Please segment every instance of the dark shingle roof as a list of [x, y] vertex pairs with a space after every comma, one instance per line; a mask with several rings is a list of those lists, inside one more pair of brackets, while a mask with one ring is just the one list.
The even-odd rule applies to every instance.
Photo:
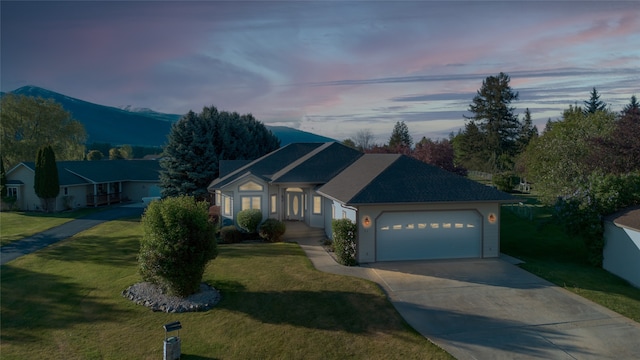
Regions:
[[308, 155], [308, 158], [302, 158], [300, 162], [295, 162], [291, 168], [286, 168], [281, 172], [274, 174], [272, 179], [273, 183], [292, 183], [296, 182], [300, 183], [323, 184], [329, 181], [354, 161], [364, 154], [354, 149], [338, 143], [333, 142], [325, 144]]
[[322, 143], [292, 143], [251, 162], [247, 165], [242, 167], [223, 177], [213, 180], [208, 188], [210, 189], [222, 187], [249, 173], [269, 181], [269, 177], [293, 162], [304, 156], [315, 149], [324, 144]]
[[[102, 161], [60, 161], [56, 162], [58, 170], [59, 180], [60, 185], [63, 186], [91, 183], [100, 183], [122, 181], [159, 181], [159, 176], [160, 166], [158, 161], [152, 160], [104, 160]], [[35, 162], [25, 162], [24, 165], [35, 171]]]
[[466, 178], [446, 171], [440, 168], [403, 155], [391, 154], [368, 154], [363, 156], [337, 176], [319, 189], [318, 192], [347, 204], [354, 205], [371, 204], [410, 203], [458, 202], [475, 202], [498, 201], [510, 202], [516, 200], [510, 195]]

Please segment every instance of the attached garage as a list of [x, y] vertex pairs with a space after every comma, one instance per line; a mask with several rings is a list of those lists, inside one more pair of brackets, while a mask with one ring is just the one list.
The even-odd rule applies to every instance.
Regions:
[[465, 258], [482, 258], [482, 215], [474, 210], [461, 210], [459, 211], [432, 211], [390, 212], [382, 213], [376, 221], [376, 261], [440, 259]]

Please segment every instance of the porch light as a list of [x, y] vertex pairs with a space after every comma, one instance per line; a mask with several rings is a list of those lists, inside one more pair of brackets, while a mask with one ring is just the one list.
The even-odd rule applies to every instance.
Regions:
[[371, 225], [371, 220], [369, 216], [364, 216], [362, 223], [365, 228], [369, 228]]

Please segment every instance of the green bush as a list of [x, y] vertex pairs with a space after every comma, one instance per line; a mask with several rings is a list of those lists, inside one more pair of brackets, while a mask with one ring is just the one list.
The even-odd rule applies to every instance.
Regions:
[[199, 291], [203, 273], [208, 262], [217, 256], [217, 249], [214, 237], [215, 227], [208, 219], [208, 204], [204, 202], [196, 202], [194, 198], [189, 196], [181, 196], [168, 198], [150, 203], [141, 219], [144, 231], [139, 256], [139, 270], [144, 280], [156, 284], [169, 294], [184, 297]]
[[260, 225], [259, 229], [259, 233], [260, 237], [269, 242], [279, 242], [284, 234], [286, 230], [286, 225], [282, 222], [275, 219], [270, 218]]
[[238, 243], [242, 241], [243, 239], [243, 234], [237, 229], [235, 225], [227, 225], [229, 226], [225, 226], [220, 229], [220, 238], [223, 243]]
[[357, 263], [355, 256], [356, 256], [356, 243], [357, 225], [348, 219], [338, 219], [332, 221], [333, 243], [333, 248], [336, 255], [337, 259], [341, 264], [349, 266], [356, 265]]
[[239, 227], [243, 230], [249, 233], [257, 233], [258, 227], [262, 220], [262, 214], [261, 210], [257, 209], [247, 209], [239, 212], [237, 216], [237, 222]]
[[507, 192], [512, 192], [514, 188], [517, 183], [517, 178], [512, 174], [508, 172], [502, 172], [504, 173], [493, 174], [492, 179], [493, 184], [498, 188], [496, 189]]

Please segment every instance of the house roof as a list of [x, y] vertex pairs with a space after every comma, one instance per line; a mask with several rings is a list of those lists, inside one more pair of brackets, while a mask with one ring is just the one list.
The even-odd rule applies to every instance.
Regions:
[[394, 154], [365, 154], [326, 184], [317, 190], [320, 193], [348, 205], [382, 204], [401, 203], [466, 202], [512, 202], [516, 199], [508, 194], [466, 178], [404, 155]]
[[246, 175], [251, 174], [267, 180], [269, 175], [275, 173], [292, 162], [303, 156], [314, 149], [322, 145], [322, 143], [293, 143], [280, 148], [253, 161], [246, 165], [241, 167], [227, 175], [216, 179], [208, 186], [209, 190], [220, 188], [235, 181], [240, 178]]
[[637, 231], [640, 231], [640, 205], [635, 207], [625, 209], [606, 218], [611, 221], [616, 225], [620, 227], [626, 228]]
[[361, 152], [341, 144], [335, 142], [327, 143], [306, 155], [306, 156], [286, 167], [272, 176], [272, 183], [300, 183], [323, 184], [329, 181], [354, 161], [363, 155]]
[[[58, 170], [59, 182], [61, 186], [65, 186], [92, 183], [100, 183], [122, 181], [159, 181], [159, 176], [160, 166], [158, 161], [150, 160], [103, 160], [101, 161], [60, 161], [56, 162]], [[35, 172], [35, 162], [24, 162], [23, 165]]]

